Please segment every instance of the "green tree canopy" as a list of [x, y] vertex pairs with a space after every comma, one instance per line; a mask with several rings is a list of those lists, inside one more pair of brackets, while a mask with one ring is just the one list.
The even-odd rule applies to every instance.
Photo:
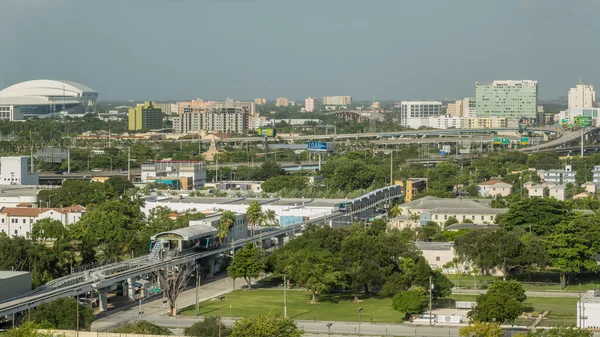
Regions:
[[[40, 304], [40, 305], [31, 311], [31, 320], [36, 323], [48, 328], [64, 330], [76, 330], [77, 305], [78, 305], [76, 300], [72, 298], [60, 298], [47, 303]], [[79, 304], [79, 327], [83, 330], [89, 330], [94, 319], [94, 316], [92, 308], [86, 305]]]
[[393, 297], [392, 301], [392, 305], [393, 309], [401, 313], [405, 314], [405, 318], [412, 314], [422, 313], [426, 309], [428, 305], [428, 297], [424, 289], [419, 287], [417, 287], [410, 290], [404, 291], [399, 293]]
[[257, 278], [266, 267], [265, 263], [264, 252], [253, 244], [249, 242], [241, 249], [235, 253], [233, 260], [230, 266], [227, 268], [228, 274], [231, 278], [242, 278], [247, 282], [248, 289], [252, 289], [251, 278]]
[[[206, 316], [203, 320], [197, 321], [191, 326], [184, 330], [184, 336], [201, 337], [219, 337], [219, 324], [218, 317], [214, 316]], [[226, 337], [232, 334], [232, 329], [221, 323], [221, 332], [223, 337]]]
[[572, 206], [568, 203], [551, 198], [526, 198], [510, 204], [508, 212], [501, 217], [500, 224], [503, 228], [510, 230], [520, 228], [526, 231], [530, 230], [539, 235], [547, 234], [553, 231], [554, 226], [572, 216]]
[[499, 323], [491, 323], [477, 322], [477, 323], [463, 327], [459, 329], [459, 336], [464, 337], [497, 337], [504, 336], [505, 334], [504, 330], [501, 328]]
[[231, 337], [271, 337], [275, 336], [280, 337], [301, 337], [304, 333], [304, 331], [298, 328], [295, 322], [289, 318], [281, 318], [277, 316], [269, 315], [258, 315], [260, 316], [246, 317], [236, 322], [233, 327]]
[[485, 322], [490, 323], [495, 322], [502, 323], [512, 321], [519, 317], [523, 311], [522, 303], [517, 300], [514, 296], [508, 293], [498, 292], [490, 292], [477, 296], [475, 307], [468, 313], [468, 317], [475, 322]]
[[147, 321], [143, 320], [121, 326], [112, 332], [117, 333], [133, 334], [148, 335], [173, 335], [173, 333], [167, 328], [162, 327]]

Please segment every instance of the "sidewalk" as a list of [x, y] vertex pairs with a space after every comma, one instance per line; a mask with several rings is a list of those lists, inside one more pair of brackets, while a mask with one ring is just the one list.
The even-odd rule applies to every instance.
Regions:
[[[542, 291], [544, 292], [536, 291], [526, 291], [525, 294], [529, 297], [579, 297], [579, 294], [576, 292], [554, 291]], [[461, 289], [452, 288], [452, 294], [457, 294], [474, 295], [483, 294], [487, 292], [487, 290], [462, 289]]]
[[[147, 302], [142, 301], [142, 309], [143, 313], [140, 319], [139, 310], [139, 306], [133, 302], [127, 307], [109, 311], [105, 316], [98, 319], [92, 323], [91, 330], [96, 331], [106, 329], [116, 325], [125, 323], [141, 319], [151, 321], [165, 317], [163, 310], [169, 310], [168, 304], [163, 304], [163, 298], [156, 298]], [[229, 292], [233, 290], [233, 280], [227, 277], [219, 279], [207, 280], [208, 283], [201, 285], [199, 289], [199, 301], [201, 302]], [[178, 299], [177, 308], [181, 309], [191, 305], [195, 304], [195, 299], [196, 289], [192, 288], [181, 293]], [[235, 285], [237, 290], [243, 285], [243, 281], [237, 280]]]

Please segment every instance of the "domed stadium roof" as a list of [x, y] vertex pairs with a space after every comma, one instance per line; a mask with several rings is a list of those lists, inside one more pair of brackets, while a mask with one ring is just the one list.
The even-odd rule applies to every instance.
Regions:
[[31, 80], [12, 85], [0, 91], [0, 97], [13, 97], [11, 98], [23, 97], [82, 97], [85, 93], [85, 96], [97, 96], [97, 92], [90, 88], [84, 85], [70, 81], [60, 80]]

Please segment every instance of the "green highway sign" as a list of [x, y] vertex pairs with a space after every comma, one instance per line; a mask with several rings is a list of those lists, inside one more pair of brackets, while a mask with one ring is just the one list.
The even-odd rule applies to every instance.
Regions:
[[504, 145], [509, 145], [510, 143], [510, 139], [506, 138], [503, 138], [501, 142], [503, 146]]
[[527, 137], [521, 137], [520, 143], [523, 145], [529, 144], [529, 138]]
[[499, 137], [495, 137], [493, 141], [494, 144], [497, 145], [501, 144], [501, 139]]
[[592, 117], [580, 116], [578, 116], [574, 118], [575, 125], [583, 127], [588, 127], [592, 126]]
[[275, 137], [276, 135], [276, 130], [273, 128], [261, 128], [257, 129], [257, 135], [264, 137]]

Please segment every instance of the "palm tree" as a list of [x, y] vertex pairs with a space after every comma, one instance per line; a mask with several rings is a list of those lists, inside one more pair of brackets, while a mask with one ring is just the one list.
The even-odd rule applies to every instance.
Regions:
[[263, 217], [262, 207], [261, 206], [257, 201], [253, 201], [249, 206], [246, 212], [246, 215], [251, 228], [251, 236], [255, 235], [254, 234], [255, 228], [259, 224]]
[[391, 217], [395, 217], [401, 215], [403, 211], [399, 206], [399, 205], [395, 204], [389, 211], [389, 213]]
[[277, 215], [275, 211], [271, 209], [268, 209], [264, 214], [264, 223], [268, 226], [279, 226], [279, 220], [277, 219]]
[[221, 215], [218, 228], [217, 228], [219, 231], [217, 235], [218, 239], [221, 244], [225, 238], [229, 235], [230, 230], [233, 225], [236, 218], [236, 216], [234, 212], [230, 211], [226, 211], [221, 214]]
[[491, 207], [494, 208], [506, 208], [506, 202], [499, 194], [492, 200], [491, 205]]

